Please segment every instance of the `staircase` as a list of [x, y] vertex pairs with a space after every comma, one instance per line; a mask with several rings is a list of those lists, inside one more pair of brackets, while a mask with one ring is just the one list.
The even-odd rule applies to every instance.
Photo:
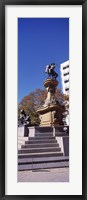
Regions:
[[21, 146], [21, 148], [22, 149], [18, 150], [18, 170], [29, 170], [38, 169], [51, 168], [60, 167], [64, 167], [69, 165], [68, 158], [69, 157], [64, 157], [62, 151], [61, 153], [61, 149], [59, 146], [55, 137], [54, 135], [53, 137], [53, 130], [48, 128], [45, 128], [44, 133], [42, 128], [40, 127], [39, 129], [35, 130], [35, 136], [33, 137], [28, 138], [28, 141], [25, 141], [25, 144]]

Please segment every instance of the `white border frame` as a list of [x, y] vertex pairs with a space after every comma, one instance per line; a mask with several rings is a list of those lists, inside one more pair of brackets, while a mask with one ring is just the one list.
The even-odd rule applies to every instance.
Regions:
[[[6, 55], [5, 59], [6, 73], [6, 125], [5, 146], [6, 151], [5, 153], [6, 157], [5, 159], [6, 167], [5, 171], [6, 175], [6, 181], [5, 179], [6, 189], [5, 194], [8, 195], [82, 195], [82, 6], [75, 6], [45, 5], [42, 6], [38, 5], [16, 6], [7, 5], [5, 8], [5, 28], [6, 32], [5, 39], [6, 45], [5, 49], [6, 49], [5, 55]], [[17, 53], [18, 46], [17, 41], [17, 17], [70, 17], [70, 25], [69, 30], [70, 36], [69, 40], [70, 56], [70, 150], [70, 179], [69, 183], [27, 183], [17, 183], [17, 58], [18, 60]], [[11, 118], [12, 115], [12, 120]]]

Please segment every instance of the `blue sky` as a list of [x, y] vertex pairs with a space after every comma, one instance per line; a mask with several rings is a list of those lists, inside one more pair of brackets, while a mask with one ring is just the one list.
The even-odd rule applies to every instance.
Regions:
[[31, 92], [35, 91], [35, 89], [39, 88], [44, 89], [43, 82], [46, 79], [47, 75], [45, 72], [45, 67], [47, 64], [51, 64], [53, 62], [59, 65], [54, 69], [59, 74], [58, 79], [59, 83], [58, 87], [61, 89], [60, 67], [60, 64], [68, 60], [69, 60], [69, 19], [67, 18], [18, 18], [18, 102], [20, 102], [24, 96], [28, 95]]

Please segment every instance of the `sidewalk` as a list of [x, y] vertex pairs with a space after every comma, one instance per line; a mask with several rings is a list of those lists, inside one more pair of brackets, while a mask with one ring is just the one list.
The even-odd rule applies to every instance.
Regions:
[[41, 169], [29, 171], [18, 171], [18, 182], [69, 182], [69, 168], [67, 167], [65, 168], [61, 168]]

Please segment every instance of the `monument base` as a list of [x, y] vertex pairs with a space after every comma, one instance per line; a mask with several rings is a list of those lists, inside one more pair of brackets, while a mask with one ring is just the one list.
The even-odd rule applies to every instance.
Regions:
[[51, 112], [47, 112], [49, 113], [46, 113], [42, 115], [40, 115], [40, 121], [41, 119], [40, 126], [40, 127], [43, 126], [41, 127], [46, 126], [52, 126], [52, 121]]
[[49, 112], [42, 114], [40, 114], [40, 121], [41, 119], [40, 123], [40, 127], [46, 126], [53, 127], [53, 126], [58, 127], [59, 125], [63, 125], [61, 124], [60, 123], [56, 117], [54, 120], [53, 114], [50, 110]]
[[29, 133], [29, 130], [27, 125], [22, 125], [24, 126], [19, 126], [18, 129], [18, 137], [27, 137]]

